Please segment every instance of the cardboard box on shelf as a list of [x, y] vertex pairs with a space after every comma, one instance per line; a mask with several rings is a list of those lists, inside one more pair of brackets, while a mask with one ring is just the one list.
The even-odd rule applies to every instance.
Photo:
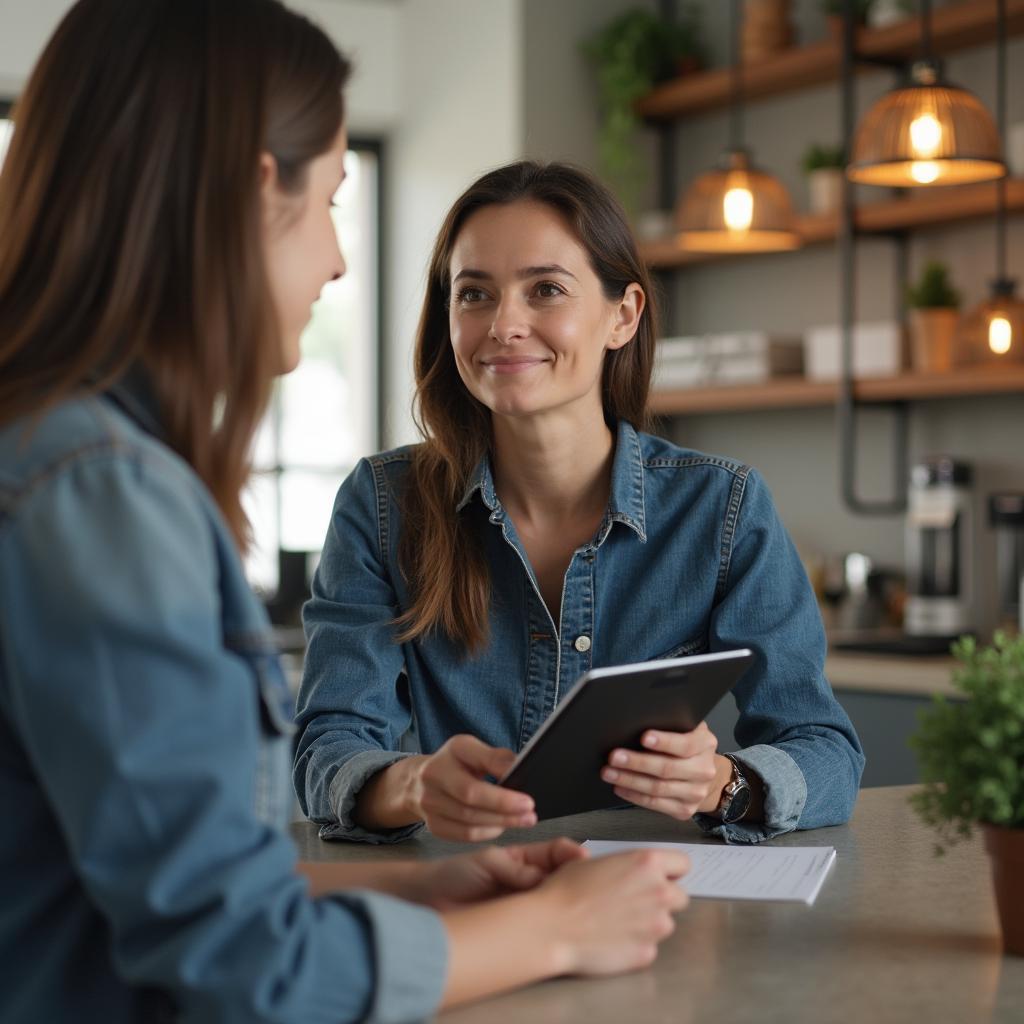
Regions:
[[[894, 376], [899, 374], [905, 366], [905, 344], [901, 325], [894, 321], [855, 324], [853, 330], [853, 377], [858, 378]], [[831, 380], [840, 377], [841, 353], [840, 327], [836, 325], [810, 327], [804, 334], [805, 373], [809, 380]]]

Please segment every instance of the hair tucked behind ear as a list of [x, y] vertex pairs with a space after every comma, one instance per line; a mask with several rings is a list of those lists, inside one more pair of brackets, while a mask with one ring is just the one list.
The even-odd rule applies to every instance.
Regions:
[[485, 206], [529, 200], [545, 203], [565, 217], [586, 252], [609, 300], [621, 299], [630, 283], [638, 283], [648, 299], [635, 337], [629, 345], [606, 353], [603, 371], [603, 405], [609, 423], [621, 419], [643, 430], [647, 423], [647, 405], [656, 333], [653, 291], [623, 210], [605, 187], [584, 171], [562, 163], [542, 164], [523, 160], [483, 175], [458, 199], [445, 220], [434, 247], [415, 348], [416, 423], [425, 441], [415, 451], [403, 500], [403, 530], [400, 542], [400, 565], [413, 593], [410, 609], [398, 619], [400, 641], [416, 639], [439, 629], [468, 652], [478, 652], [489, 640], [490, 579], [488, 567], [467, 514], [456, 509], [477, 463], [490, 450], [491, 414], [464, 386], [456, 368], [449, 329], [450, 257], [458, 235], [469, 216]]
[[310, 160], [330, 149], [343, 123], [342, 91], [350, 68], [324, 33], [274, 0], [78, 0], [51, 39], [14, 113], [15, 132], [0, 180], [0, 424], [46, 409], [74, 391], [103, 390], [130, 368], [142, 368], [155, 394], [168, 441], [208, 485], [242, 548], [248, 533], [239, 495], [249, 473], [249, 448], [281, 360], [281, 338], [263, 263], [259, 159], [265, 150], [275, 156], [283, 188], [301, 192]]

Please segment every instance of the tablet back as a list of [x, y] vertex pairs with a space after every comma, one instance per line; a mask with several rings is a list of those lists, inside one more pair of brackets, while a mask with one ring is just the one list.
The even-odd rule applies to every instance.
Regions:
[[594, 670], [584, 676], [526, 747], [500, 785], [525, 792], [534, 798], [539, 820], [619, 805], [623, 802], [599, 776], [612, 748], [642, 749], [640, 739], [645, 729], [684, 732], [694, 729], [726, 693], [730, 691], [753, 659], [752, 651], [742, 650]]

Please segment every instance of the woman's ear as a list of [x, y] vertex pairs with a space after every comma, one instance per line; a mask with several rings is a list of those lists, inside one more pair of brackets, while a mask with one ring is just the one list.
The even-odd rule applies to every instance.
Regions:
[[643, 311], [646, 305], [646, 297], [640, 285], [634, 282], [628, 285], [616, 306], [611, 336], [607, 348], [615, 350], [623, 347], [635, 337]]
[[268, 152], [261, 152], [260, 157], [258, 174], [264, 227], [268, 228], [280, 221], [286, 205], [286, 197], [280, 188], [280, 182], [277, 162], [274, 156]]

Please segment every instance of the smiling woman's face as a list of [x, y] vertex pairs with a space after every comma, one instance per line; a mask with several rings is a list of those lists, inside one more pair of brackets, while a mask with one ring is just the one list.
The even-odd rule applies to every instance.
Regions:
[[455, 241], [450, 259], [451, 291], [449, 326], [456, 364], [464, 384], [475, 397], [497, 415], [526, 416], [580, 403], [601, 405], [601, 379], [605, 350], [627, 344], [635, 333], [639, 314], [623, 316], [623, 302], [608, 299], [583, 247], [560, 212], [541, 202], [526, 200], [483, 207], [467, 219]]

